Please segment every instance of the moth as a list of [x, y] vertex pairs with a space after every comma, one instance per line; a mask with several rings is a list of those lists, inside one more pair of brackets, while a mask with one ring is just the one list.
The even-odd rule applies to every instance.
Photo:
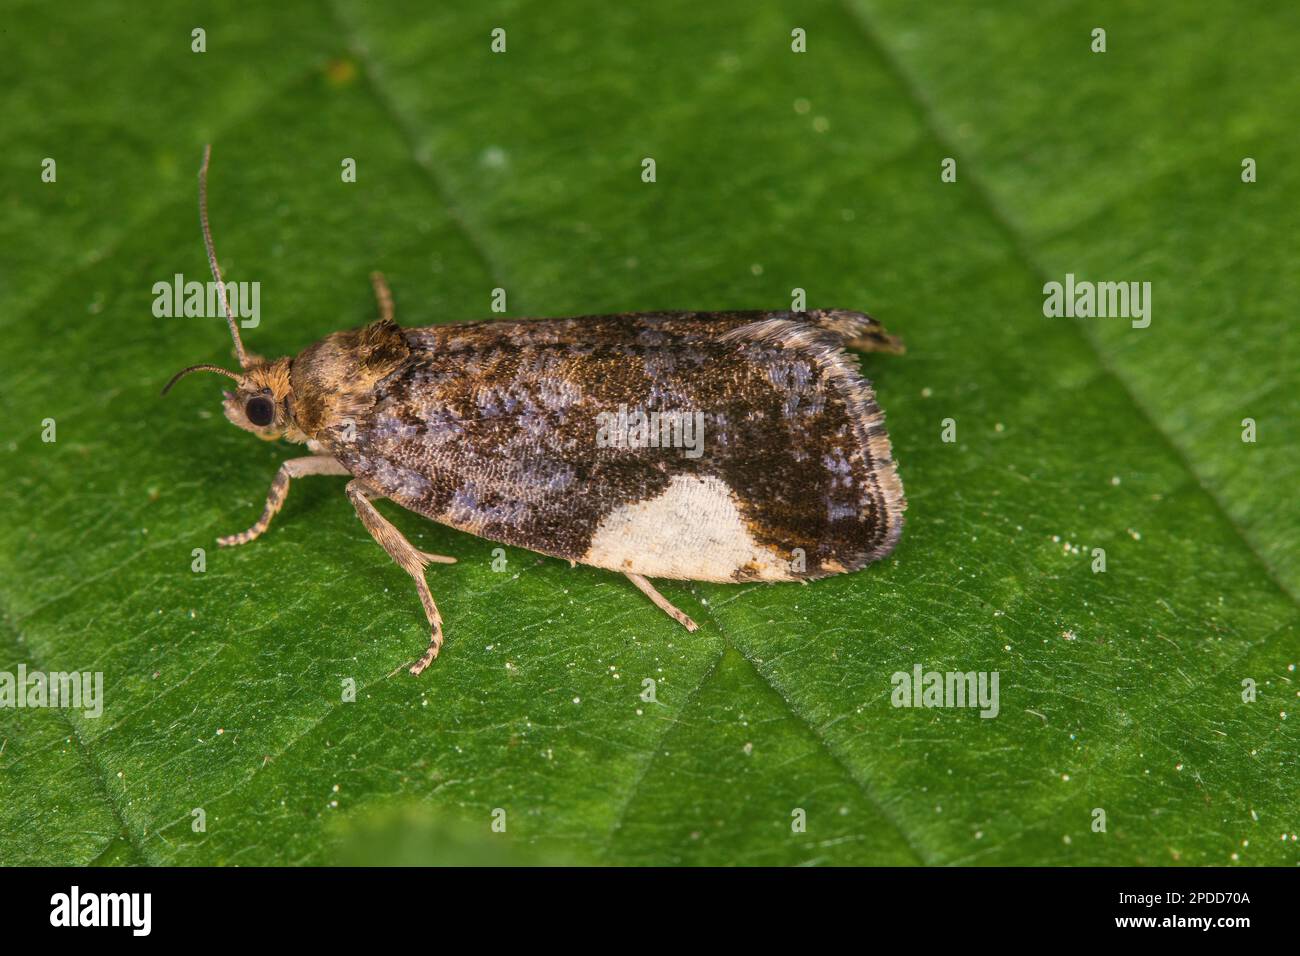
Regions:
[[[906, 502], [880, 408], [850, 349], [902, 354], [903, 344], [870, 316], [849, 310], [666, 312], [464, 323], [402, 328], [394, 319], [394, 301], [382, 274], [372, 273], [378, 317], [363, 327], [331, 334], [291, 357], [266, 360], [245, 351], [214, 250], [207, 209], [208, 146], [199, 171], [200, 221], [207, 255], [233, 341], [239, 371], [208, 364], [189, 366], [172, 377], [162, 394], [191, 372], [210, 371], [234, 380], [222, 406], [227, 420], [260, 438], [305, 444], [310, 454], [285, 461], [273, 479], [261, 517], [246, 531], [218, 539], [221, 546], [240, 546], [262, 535], [285, 501], [292, 480], [312, 475], [347, 476], [346, 493], [366, 530], [414, 582], [430, 628], [429, 646], [409, 670], [417, 676], [439, 655], [444, 625], [424, 575], [428, 564], [456, 561], [418, 549], [374, 507], [383, 498], [453, 529], [550, 556], [621, 573], [656, 605], [692, 632], [697, 624], [660, 594], [649, 578], [715, 582], [804, 581], [857, 570], [891, 553], [901, 537]], [[682, 447], [689, 422], [693, 446]]]

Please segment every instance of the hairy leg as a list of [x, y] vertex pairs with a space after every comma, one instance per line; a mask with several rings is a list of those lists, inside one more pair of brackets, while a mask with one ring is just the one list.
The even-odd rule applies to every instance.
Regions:
[[698, 626], [692, 619], [662, 596], [654, 586], [642, 575], [624, 572], [626, 577], [639, 589], [658, 607], [681, 624], [689, 631], [694, 632]]
[[394, 307], [391, 293], [384, 276], [381, 272], [375, 271], [370, 274], [372, 285], [378, 306], [381, 320], [392, 321], [394, 314]]
[[410, 669], [410, 673], [417, 676], [436, 658], [443, 643], [442, 619], [427, 585], [424, 573], [425, 566], [432, 561], [452, 562], [456, 560], [428, 554], [417, 549], [373, 506], [372, 499], [384, 497], [373, 492], [360, 479], [353, 479], [345, 488], [360, 519], [372, 536], [399, 566], [403, 568], [414, 580], [431, 629], [429, 647], [421, 658]]
[[219, 546], [236, 546], [252, 541], [263, 533], [284, 502], [292, 479], [312, 475], [349, 475], [349, 471], [330, 455], [316, 455], [288, 460], [282, 464], [273, 480], [262, 515], [252, 527], [241, 533], [218, 538]]

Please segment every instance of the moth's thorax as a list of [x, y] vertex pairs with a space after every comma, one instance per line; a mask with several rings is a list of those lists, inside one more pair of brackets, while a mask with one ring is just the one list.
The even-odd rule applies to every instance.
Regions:
[[293, 417], [304, 438], [328, 442], [332, 434], [348, 428], [372, 403], [376, 384], [401, 366], [410, 353], [399, 326], [395, 322], [379, 320], [359, 329], [332, 334], [305, 349], [291, 362], [291, 380]]

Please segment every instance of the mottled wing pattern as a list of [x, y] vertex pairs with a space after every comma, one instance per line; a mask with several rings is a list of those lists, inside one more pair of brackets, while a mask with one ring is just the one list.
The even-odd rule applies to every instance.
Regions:
[[[357, 413], [354, 436], [326, 435], [327, 444], [353, 473], [406, 508], [475, 535], [570, 560], [650, 576], [719, 581], [809, 579], [858, 568], [891, 552], [901, 533], [905, 502], [880, 411], [868, 383], [843, 345], [897, 352], [902, 347], [872, 319], [856, 312], [644, 314], [450, 325], [402, 330], [411, 355], [375, 386], [373, 404]], [[658, 412], [703, 416], [699, 447], [622, 447], [600, 443], [601, 428], [623, 409], [628, 416]]]

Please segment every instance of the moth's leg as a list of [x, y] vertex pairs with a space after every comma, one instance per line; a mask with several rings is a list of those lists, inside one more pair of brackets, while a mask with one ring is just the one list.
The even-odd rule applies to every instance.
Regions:
[[427, 585], [424, 573], [425, 564], [439, 556], [428, 555], [411, 545], [401, 532], [379, 513], [370, 499], [384, 497], [373, 492], [358, 478], [347, 483], [346, 490], [362, 523], [375, 539], [398, 565], [406, 571], [414, 580], [431, 629], [429, 647], [421, 658], [410, 669], [410, 673], [418, 676], [437, 656], [443, 642], [442, 619]]
[[380, 313], [380, 319], [386, 322], [393, 321], [394, 307], [391, 293], [384, 276], [381, 272], [375, 271], [370, 274], [372, 285]]
[[422, 551], [418, 551], [426, 563], [456, 564], [458, 559], [452, 556], [445, 556]]
[[292, 479], [310, 475], [349, 475], [349, 471], [330, 455], [315, 455], [288, 460], [282, 464], [273, 480], [262, 515], [252, 527], [238, 534], [217, 538], [220, 546], [235, 546], [249, 542], [261, 535], [284, 503]]
[[624, 572], [625, 576], [658, 607], [685, 627], [690, 632], [696, 631], [698, 626], [692, 619], [662, 596], [654, 586], [642, 575]]
[[[458, 563], [457, 557], [441, 555], [423, 551], [416, 549], [420, 555], [424, 558], [425, 563], [454, 564]], [[367, 500], [373, 502], [385, 499], [387, 496], [374, 491], [367, 487]]]

